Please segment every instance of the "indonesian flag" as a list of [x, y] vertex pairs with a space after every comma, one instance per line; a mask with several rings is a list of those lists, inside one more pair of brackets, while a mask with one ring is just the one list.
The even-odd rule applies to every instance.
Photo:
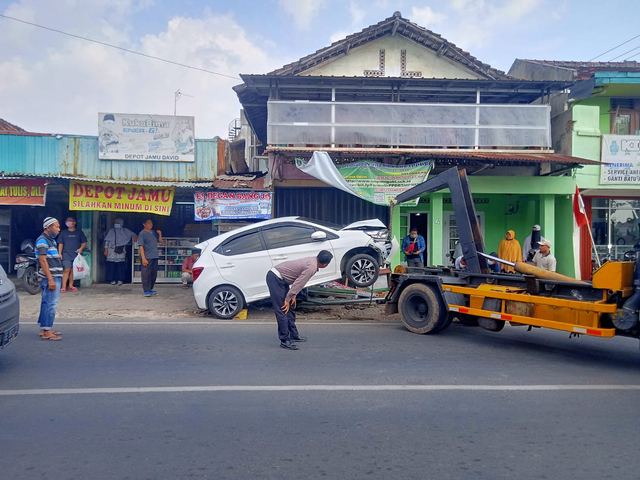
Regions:
[[577, 226], [580, 227], [584, 226], [588, 224], [585, 208], [582, 198], [579, 191], [578, 187], [576, 185], [576, 190], [574, 198], [573, 209], [574, 215], [576, 222]]

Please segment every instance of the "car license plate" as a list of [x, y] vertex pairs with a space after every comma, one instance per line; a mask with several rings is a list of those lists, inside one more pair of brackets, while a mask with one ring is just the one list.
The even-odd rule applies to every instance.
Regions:
[[15, 325], [7, 331], [5, 333], [3, 337], [2, 344], [0, 348], [3, 348], [11, 343], [17, 336], [19, 329], [19, 325]]

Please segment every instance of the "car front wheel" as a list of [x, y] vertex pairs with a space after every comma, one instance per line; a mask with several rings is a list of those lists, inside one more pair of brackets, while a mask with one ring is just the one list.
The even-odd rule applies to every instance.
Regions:
[[380, 268], [377, 260], [369, 254], [357, 254], [350, 258], [345, 265], [345, 276], [348, 280], [350, 286], [361, 288], [367, 287], [372, 285], [377, 281]]
[[232, 286], [221, 286], [214, 289], [209, 296], [208, 303], [209, 309], [214, 316], [221, 319], [233, 319], [244, 307], [244, 300], [241, 292], [236, 288]]

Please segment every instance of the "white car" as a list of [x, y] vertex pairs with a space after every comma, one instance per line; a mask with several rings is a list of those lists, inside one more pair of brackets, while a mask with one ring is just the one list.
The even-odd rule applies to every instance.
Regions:
[[193, 269], [193, 291], [198, 308], [210, 310], [216, 317], [226, 319], [233, 318], [249, 303], [270, 297], [266, 282], [266, 275], [272, 267], [283, 262], [316, 255], [322, 250], [330, 251], [334, 258], [327, 267], [318, 271], [307, 285], [316, 285], [346, 277], [350, 286], [365, 287], [372, 285], [378, 279], [380, 266], [388, 264], [399, 247], [396, 240], [391, 241], [385, 225], [377, 219], [353, 223], [343, 228], [338, 226], [300, 217], [285, 217], [261, 222], [219, 235], [198, 245], [201, 254]]

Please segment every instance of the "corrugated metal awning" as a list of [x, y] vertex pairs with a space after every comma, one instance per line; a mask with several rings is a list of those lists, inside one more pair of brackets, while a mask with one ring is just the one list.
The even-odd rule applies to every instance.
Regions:
[[10, 177], [0, 177], [0, 179], [40, 178], [45, 179], [52, 179], [71, 180], [91, 182], [130, 185], [137, 185], [153, 187], [172, 187], [172, 186], [180, 188], [207, 188], [213, 186], [213, 182], [172, 182], [135, 180], [117, 180], [79, 177], [71, 176], [52, 176], [30, 175], [27, 174], [18, 176], [14, 175]]
[[456, 159], [511, 162], [543, 163], [545, 162], [566, 164], [601, 165], [601, 162], [543, 151], [507, 151], [447, 149], [392, 148], [328, 148], [306, 147], [291, 147], [269, 146], [267, 152], [292, 154], [299, 153], [307, 154], [317, 151], [325, 151], [331, 153], [340, 153], [346, 155], [409, 155], [435, 159]]

